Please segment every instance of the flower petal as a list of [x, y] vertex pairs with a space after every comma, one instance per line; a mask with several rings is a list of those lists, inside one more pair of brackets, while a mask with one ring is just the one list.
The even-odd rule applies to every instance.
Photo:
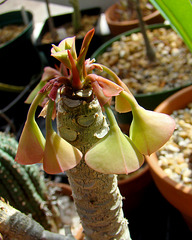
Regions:
[[115, 97], [115, 110], [120, 113], [124, 113], [132, 111], [131, 110], [131, 106], [129, 102], [125, 100], [125, 98], [121, 96], [121, 94]]
[[53, 131], [51, 135], [50, 135], [46, 138], [46, 142], [43, 160], [43, 165], [45, 172], [46, 172], [50, 174], [54, 174], [62, 172], [70, 169], [76, 166], [80, 161], [82, 157], [82, 153], [76, 148], [74, 147], [69, 143], [60, 137], [57, 133]]
[[144, 155], [149, 155], [156, 151], [166, 143], [171, 136], [175, 128], [175, 122], [170, 116], [163, 113], [159, 113], [147, 110], [138, 105], [138, 106], [132, 109], [133, 116], [133, 120], [130, 127], [130, 137], [137, 147], [141, 153], [146, 154]]
[[111, 101], [111, 97], [109, 97], [105, 96], [102, 89], [99, 85], [97, 81], [93, 81], [95, 82], [92, 82], [92, 87], [93, 91], [97, 97], [98, 100], [100, 105], [101, 105], [102, 108], [105, 104], [110, 102]]
[[63, 50], [63, 51], [52, 53], [51, 56], [55, 57], [55, 58], [64, 64], [67, 68], [71, 69], [71, 65], [68, 57], [68, 53], [67, 50]]
[[75, 37], [70, 37], [61, 41], [58, 46], [52, 45], [53, 46], [51, 50], [51, 56], [55, 57], [57, 59], [63, 63], [66, 67], [70, 69], [71, 66], [70, 63], [68, 56], [68, 54], [67, 50], [70, 50], [71, 54], [72, 55], [74, 59], [78, 59], [77, 58], [75, 47]]
[[95, 74], [90, 74], [86, 77], [86, 81], [89, 80], [90, 80], [92, 84], [93, 82], [97, 81], [101, 88], [102, 88], [103, 92], [106, 97], [110, 97], [119, 95], [120, 92], [123, 91], [123, 87], [122, 89], [120, 86], [113, 82], [107, 79], [102, 77]]
[[30, 164], [40, 163], [43, 157], [43, 153], [45, 144], [45, 140], [37, 124], [34, 120], [31, 121], [26, 121], [24, 128], [19, 141], [19, 144], [17, 152], [15, 159], [15, 161], [21, 164], [25, 165]]
[[37, 163], [41, 161], [43, 156], [43, 152], [45, 144], [45, 140], [35, 120], [35, 113], [38, 105], [45, 96], [45, 94], [38, 94], [33, 101], [28, 112], [28, 114], [26, 122], [24, 128], [20, 137], [19, 144], [15, 160], [19, 163], [22, 164], [32, 164]]

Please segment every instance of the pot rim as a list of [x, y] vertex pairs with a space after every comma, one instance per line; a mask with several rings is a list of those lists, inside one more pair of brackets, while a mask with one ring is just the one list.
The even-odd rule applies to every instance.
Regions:
[[[24, 12], [26, 12], [29, 19], [29, 21], [26, 25], [26, 26], [22, 32], [17, 35], [17, 36], [1, 45], [0, 48], [4, 48], [8, 45], [9, 45], [13, 42], [14, 42], [23, 35], [27, 33], [29, 31], [30, 33], [30, 30], [32, 35], [33, 27], [33, 13], [27, 10]], [[0, 23], [1, 21], [0, 27], [3, 27], [7, 25], [14, 24], [21, 24], [23, 23], [22, 19], [22, 15], [17, 15], [22, 12], [18, 10], [14, 11], [10, 11], [2, 14], [0, 14], [0, 19], [7, 15], [7, 18], [10, 14], [10, 19], [8, 24], [6, 20], [4, 25], [4, 22], [3, 24], [1, 19]], [[11, 16], [15, 14], [17, 16], [14, 16], [21, 19], [17, 20]]]
[[[117, 3], [116, 3], [111, 6], [105, 11], [105, 15], [106, 19], [109, 24], [114, 24], [112, 25], [117, 26], [121, 25], [119, 26], [130, 25], [134, 25], [139, 23], [138, 19], [131, 20], [121, 21], [115, 21], [110, 18], [111, 12], [113, 12], [117, 5]], [[148, 21], [148, 20], [157, 16], [160, 14], [158, 10], [155, 10], [155, 11], [148, 15], [143, 17], [144, 21]]]
[[[170, 114], [175, 110], [182, 108], [183, 108], [191, 101], [192, 103], [192, 86], [188, 86], [172, 95], [162, 102], [154, 111], [163, 113]], [[161, 178], [169, 185], [170, 185], [177, 190], [183, 192], [184, 194], [188, 194], [192, 195], [192, 187], [185, 186], [184, 184], [176, 182], [169, 177], [167, 175], [163, 170], [158, 164], [158, 158], [156, 153], [154, 153], [150, 156], [146, 156], [147, 163], [149, 164], [149, 168], [157, 175]], [[176, 107], [175, 104], [177, 98], [178, 100], [178, 98], [183, 100], [184, 101], [179, 101], [179, 105]], [[174, 106], [175, 106], [175, 107], [171, 107]]]

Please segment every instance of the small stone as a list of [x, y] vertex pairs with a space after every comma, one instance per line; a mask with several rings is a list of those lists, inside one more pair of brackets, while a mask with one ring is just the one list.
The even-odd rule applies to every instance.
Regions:
[[178, 56], [180, 53], [179, 49], [178, 48], [174, 48], [171, 50], [171, 54], [174, 56]]
[[172, 170], [168, 168], [167, 167], [164, 171], [169, 177], [172, 176]]

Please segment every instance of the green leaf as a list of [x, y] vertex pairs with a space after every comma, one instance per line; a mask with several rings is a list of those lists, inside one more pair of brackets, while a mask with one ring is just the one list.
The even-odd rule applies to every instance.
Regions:
[[178, 0], [150, 0], [151, 3], [157, 8], [164, 18], [170, 22], [170, 24], [175, 31], [181, 36], [183, 40], [190, 50], [191, 52], [192, 50], [192, 6], [190, 1], [188, 0], [182, 0], [184, 1]]

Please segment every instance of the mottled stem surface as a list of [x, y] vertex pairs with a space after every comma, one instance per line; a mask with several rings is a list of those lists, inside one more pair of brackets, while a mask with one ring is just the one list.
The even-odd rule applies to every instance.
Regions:
[[[128, 225], [127, 221], [124, 217], [122, 206], [122, 197], [119, 191], [117, 181], [117, 176], [115, 175], [101, 174], [88, 167], [83, 158], [80, 163], [74, 168], [67, 171], [67, 173], [72, 190], [74, 199], [78, 213], [81, 219], [85, 234], [85, 239], [90, 240], [107, 240], [111, 239], [118, 240], [130, 240]], [[73, 145], [79, 149], [85, 154], [87, 150], [108, 132], [108, 127], [105, 116], [103, 114], [100, 106], [97, 100], [94, 99], [89, 102], [85, 99], [83, 100], [79, 99], [73, 100], [64, 96], [59, 102], [57, 120], [58, 131], [61, 136]]]

